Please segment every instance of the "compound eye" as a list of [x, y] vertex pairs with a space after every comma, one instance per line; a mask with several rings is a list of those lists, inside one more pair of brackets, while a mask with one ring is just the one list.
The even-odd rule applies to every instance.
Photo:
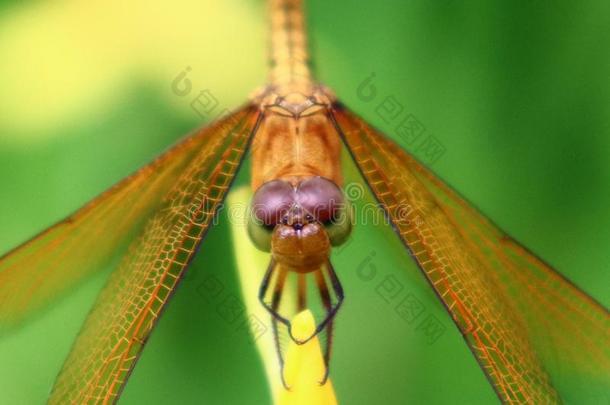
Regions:
[[268, 227], [272, 227], [281, 222], [282, 218], [286, 216], [289, 210], [295, 201], [295, 190], [291, 184], [282, 180], [273, 180], [262, 185], [255, 193], [252, 202], [252, 212], [255, 219], [261, 224]]
[[271, 252], [271, 239], [272, 241], [273, 228], [268, 226], [264, 225], [259, 221], [252, 216], [249, 216], [247, 227], [247, 231], [250, 239], [257, 248], [263, 251], [267, 252]]
[[351, 208], [347, 203], [337, 210], [332, 221], [329, 222], [324, 225], [332, 246], [340, 246], [348, 239], [352, 231], [353, 215]]
[[297, 202], [307, 214], [311, 215], [315, 220], [322, 223], [326, 223], [333, 220], [333, 219], [344, 205], [343, 193], [336, 184], [331, 181], [321, 177], [315, 177], [302, 181], [298, 186], [296, 192], [296, 198]]

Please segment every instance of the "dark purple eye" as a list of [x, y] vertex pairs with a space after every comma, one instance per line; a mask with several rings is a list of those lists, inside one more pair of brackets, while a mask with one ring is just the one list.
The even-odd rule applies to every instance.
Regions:
[[295, 191], [291, 184], [282, 180], [273, 180], [262, 185], [255, 193], [252, 202], [252, 208], [255, 218], [267, 226], [273, 226], [280, 222], [287, 213], [295, 201]]
[[337, 211], [343, 207], [344, 203], [343, 195], [340, 189], [331, 181], [321, 177], [316, 177], [302, 181], [297, 187], [296, 196], [296, 201], [304, 210], [308, 214], [312, 216], [319, 222], [324, 223], [329, 221], [335, 218]]

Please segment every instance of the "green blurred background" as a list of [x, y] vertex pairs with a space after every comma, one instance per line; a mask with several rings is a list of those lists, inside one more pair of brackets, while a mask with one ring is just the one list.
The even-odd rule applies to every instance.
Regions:
[[[529, 0], [512, 2], [398, 1], [371, 2], [310, 0], [307, 4], [312, 52], [318, 79], [331, 86], [346, 104], [408, 148], [496, 222], [606, 306], [610, 306], [610, 186], [610, 3]], [[0, 252], [7, 250], [62, 217], [143, 164], [206, 119], [189, 108], [190, 98], [172, 93], [171, 81], [188, 65], [194, 89], [208, 89], [225, 109], [237, 106], [265, 79], [265, 9], [263, 1], [214, 1], [176, 0], [172, 2], [42, 0], [0, 2]], [[331, 376], [341, 404], [397, 403], [497, 403], [497, 399], [454, 326], [390, 231], [359, 227], [352, 242], [335, 254], [334, 262], [348, 296], [337, 323]], [[239, 295], [226, 220], [210, 233], [204, 248], [162, 319], [124, 393], [121, 403], [266, 403], [270, 401], [266, 380], [252, 338], [217, 314], [218, 301], [206, 299], [201, 284], [210, 273], [222, 281], [227, 295]], [[106, 274], [99, 275], [20, 330], [0, 340], [0, 404], [43, 403], [73, 339]], [[428, 159], [396, 134], [393, 125], [384, 122], [375, 110], [385, 97], [393, 97], [436, 138], [445, 152], [437, 160]], [[378, 284], [391, 274], [404, 286], [401, 297], [413, 296], [445, 332], [431, 344], [416, 322], [406, 323], [378, 293]], [[377, 97], [371, 102], [358, 97], [357, 87], [374, 72]], [[583, 393], [577, 398], [567, 398], [567, 403], [610, 403], [610, 397], [597, 393]], [[376, 278], [365, 282], [355, 269], [376, 268]], [[238, 180], [247, 184], [246, 172]]]

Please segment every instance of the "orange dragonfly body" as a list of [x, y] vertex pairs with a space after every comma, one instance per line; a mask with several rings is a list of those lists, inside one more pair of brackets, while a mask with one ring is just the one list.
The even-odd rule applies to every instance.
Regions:
[[[328, 259], [331, 249], [347, 240], [353, 224], [342, 191], [341, 149], [346, 146], [371, 191], [392, 222], [392, 226], [446, 308], [503, 403], [561, 403], [560, 388], [555, 384], [553, 370], [563, 365], [610, 388], [610, 317], [607, 310], [498, 228], [419, 162], [336, 100], [331, 91], [311, 79], [300, 0], [271, 0], [271, 81], [240, 109], [195, 133], [64, 220], [3, 256], [0, 262], [0, 328], [10, 328], [101, 267], [109, 255], [128, 242], [129, 247], [98, 298], [56, 380], [49, 403], [109, 403], [117, 400], [162, 312], [198, 249], [249, 147], [252, 151], [252, 213], [247, 227], [254, 245], [271, 253], [271, 263], [261, 286], [260, 299], [272, 315], [277, 340], [278, 323], [291, 328], [282, 292], [289, 279], [294, 280], [298, 301], [292, 305], [297, 311], [313, 306], [307, 286], [317, 288], [319, 312], [316, 333], [329, 331], [343, 298], [343, 289]], [[115, 237], [104, 241], [96, 237], [111, 228]], [[329, 332], [325, 354], [328, 369], [331, 341]]]

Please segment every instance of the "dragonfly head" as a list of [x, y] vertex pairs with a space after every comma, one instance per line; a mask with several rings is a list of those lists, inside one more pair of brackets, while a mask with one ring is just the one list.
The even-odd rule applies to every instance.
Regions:
[[308, 272], [317, 268], [328, 259], [331, 246], [338, 246], [346, 240], [351, 231], [351, 211], [339, 187], [330, 180], [317, 176], [293, 182], [282, 180], [274, 180], [263, 184], [256, 192], [252, 201], [252, 214], [249, 218], [248, 229], [251, 239], [259, 249], [271, 252], [275, 260], [298, 272]]

